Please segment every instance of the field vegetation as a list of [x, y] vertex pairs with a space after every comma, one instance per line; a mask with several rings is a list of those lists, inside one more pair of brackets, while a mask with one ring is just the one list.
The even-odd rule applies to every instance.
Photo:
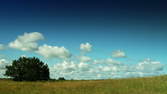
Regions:
[[136, 78], [120, 79], [100, 80], [93, 80], [79, 81], [75, 80], [67, 81], [69, 80], [61, 81], [38, 81], [30, 82], [24, 81], [18, 82], [10, 80], [0, 80], [0, 94], [167, 94], [167, 76], [158, 76], [160, 77], [156, 77]]

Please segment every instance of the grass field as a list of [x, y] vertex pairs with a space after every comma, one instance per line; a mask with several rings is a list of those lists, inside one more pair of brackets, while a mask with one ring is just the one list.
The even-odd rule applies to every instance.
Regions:
[[106, 80], [78, 81], [57, 81], [39, 82], [16, 82], [9, 80], [0, 80], [0, 94], [167, 94], [167, 76], [161, 76], [159, 77], [140, 78], [123, 79], [107, 80]]

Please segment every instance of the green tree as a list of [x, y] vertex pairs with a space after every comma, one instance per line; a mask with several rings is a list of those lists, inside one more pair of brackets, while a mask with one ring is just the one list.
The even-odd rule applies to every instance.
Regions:
[[18, 60], [14, 60], [12, 63], [12, 65], [6, 66], [6, 69], [5, 76], [9, 76], [13, 78], [13, 80], [18, 81], [31, 81], [44, 80], [48, 80], [50, 79], [49, 74], [49, 69], [47, 64], [45, 64], [37, 58], [33, 57], [34, 58], [20, 57]]

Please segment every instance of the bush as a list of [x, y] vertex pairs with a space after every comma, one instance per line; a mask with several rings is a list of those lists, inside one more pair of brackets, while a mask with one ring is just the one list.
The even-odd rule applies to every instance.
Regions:
[[19, 81], [31, 81], [44, 80], [48, 80], [50, 79], [49, 74], [49, 69], [47, 64], [45, 64], [37, 58], [33, 57], [34, 58], [21, 57], [17, 60], [14, 60], [12, 63], [12, 65], [6, 66], [6, 70], [5, 75], [8, 76], [12, 77], [14, 79], [12, 80]]
[[59, 77], [58, 80], [62, 80], [61, 81], [66, 79], [63, 77]]

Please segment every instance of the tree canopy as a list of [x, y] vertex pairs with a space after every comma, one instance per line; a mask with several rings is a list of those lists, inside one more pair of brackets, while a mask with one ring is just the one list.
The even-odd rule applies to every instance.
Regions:
[[48, 80], [50, 79], [49, 74], [49, 69], [47, 64], [45, 64], [37, 58], [33, 57], [32, 58], [28, 57], [21, 57], [17, 60], [14, 60], [11, 65], [7, 66], [6, 65], [6, 70], [5, 74], [6, 76], [10, 76], [10, 77], [14, 79], [12, 80], [19, 81], [31, 81], [44, 80]]

